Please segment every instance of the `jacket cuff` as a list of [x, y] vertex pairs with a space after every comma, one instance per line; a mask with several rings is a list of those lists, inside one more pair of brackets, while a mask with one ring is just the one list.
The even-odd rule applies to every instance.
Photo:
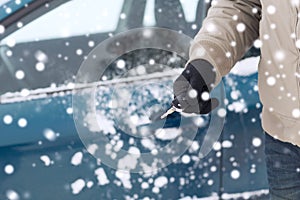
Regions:
[[232, 66], [232, 61], [231, 63], [230, 55], [226, 55], [226, 51], [224, 50], [214, 42], [207, 40], [200, 40], [196, 41], [191, 45], [189, 59], [188, 63], [189, 63], [194, 60], [198, 59], [202, 59], [208, 61], [214, 67], [216, 74], [216, 79], [214, 85], [215, 86], [217, 86], [220, 82], [223, 76], [224, 76], [229, 73]]

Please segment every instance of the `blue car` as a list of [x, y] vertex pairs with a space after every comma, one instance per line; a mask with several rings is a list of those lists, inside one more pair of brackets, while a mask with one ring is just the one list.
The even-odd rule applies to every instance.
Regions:
[[[257, 63], [259, 59], [259, 50], [253, 47], [223, 80], [226, 97], [224, 103], [226, 109], [223, 129], [210, 151], [203, 157], [199, 156], [199, 151], [205, 144], [205, 139], [212, 116], [188, 116], [176, 112], [170, 115], [164, 120], [160, 119], [161, 114], [168, 109], [172, 100], [172, 82], [184, 65], [187, 60], [171, 51], [155, 49], [137, 49], [123, 54], [110, 63], [108, 58], [118, 55], [135, 40], [126, 39], [119, 43], [113, 38], [126, 31], [156, 27], [186, 35], [192, 38], [198, 31], [210, 5], [210, 1], [200, 0], [116, 0], [112, 1], [96, 0], [9, 0], [0, 2], [0, 84], [0, 199], [18, 200], [23, 199], [62, 199], [66, 200], [70, 199], [145, 199], [268, 199], [268, 189], [264, 159], [263, 131], [260, 124], [261, 105], [259, 101], [257, 86]], [[135, 173], [123, 172], [108, 164], [104, 158], [98, 155], [104, 155], [113, 159], [115, 155], [112, 150], [117, 151], [125, 150], [141, 154], [149, 152], [155, 157], [156, 149], [164, 147], [181, 136], [189, 138], [190, 143], [177, 158], [149, 173], [142, 171]], [[110, 41], [102, 57], [107, 58], [98, 63], [99, 68], [106, 67], [98, 81], [78, 85], [78, 71], [91, 56], [93, 51], [104, 41]], [[86, 103], [92, 92], [95, 98], [95, 113], [80, 110], [80, 106]], [[109, 138], [109, 142], [103, 141], [95, 133], [100, 132]], [[132, 159], [123, 160], [123, 164], [130, 168]], [[176, 43], [185, 46], [184, 51], [188, 54], [188, 44]], [[85, 136], [87, 130], [92, 136]]]

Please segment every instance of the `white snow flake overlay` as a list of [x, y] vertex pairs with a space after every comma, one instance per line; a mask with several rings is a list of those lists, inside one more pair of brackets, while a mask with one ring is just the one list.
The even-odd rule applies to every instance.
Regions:
[[98, 184], [99, 185], [103, 186], [104, 185], [109, 184], [110, 182], [108, 179], [106, 174], [103, 168], [99, 168], [95, 170], [95, 175], [97, 176]]
[[15, 191], [13, 190], [8, 190], [6, 193], [7, 198], [10, 200], [19, 200], [20, 198], [19, 194]]
[[15, 72], [15, 77], [20, 80], [24, 79], [25, 75], [24, 71], [23, 70], [19, 70]]
[[82, 179], [78, 179], [76, 180], [72, 183], [71, 184], [72, 193], [75, 195], [79, 194], [84, 188], [86, 185], [85, 181]]
[[190, 163], [191, 160], [189, 155], [183, 155], [181, 159], [182, 163], [186, 164]]
[[244, 32], [246, 29], [246, 25], [243, 23], [238, 23], [236, 27], [237, 31], [240, 32]]
[[276, 83], [276, 78], [272, 76], [271, 76], [267, 78], [267, 84], [270, 86], [274, 86]]
[[42, 62], [37, 62], [35, 66], [36, 70], [40, 72], [45, 70], [45, 64]]
[[4, 26], [0, 24], [0, 34], [3, 34], [5, 31], [5, 27]]
[[262, 142], [260, 138], [256, 137], [255, 136], [252, 140], [252, 144], [254, 147], [258, 147], [261, 146]]
[[83, 157], [83, 153], [82, 152], [78, 152], [74, 154], [71, 160], [71, 164], [75, 166], [77, 166], [81, 164], [82, 162]]
[[267, 13], [271, 15], [275, 14], [276, 10], [276, 7], [273, 5], [269, 5], [267, 8]]
[[235, 169], [231, 171], [231, 175], [230, 173], [232, 179], [238, 179], [240, 176], [240, 171], [236, 169]]
[[158, 188], [161, 188], [168, 184], [168, 180], [167, 177], [163, 176], [159, 176], [161, 177], [157, 177], [154, 181], [154, 186]]
[[129, 172], [128, 171], [118, 170], [117, 170], [115, 174], [116, 176], [121, 182], [124, 188], [131, 189], [132, 187], [132, 185], [130, 179], [131, 176]]
[[41, 157], [40, 155], [40, 160], [44, 162], [45, 166], [50, 166], [51, 162], [51, 161], [50, 157], [46, 155], [42, 155]]
[[4, 170], [6, 174], [10, 175], [14, 173], [14, 166], [10, 164], [9, 164], [5, 166]]
[[8, 125], [12, 123], [13, 121], [13, 119], [11, 115], [5, 115], [3, 118], [3, 122]]
[[57, 134], [51, 129], [45, 129], [43, 133], [44, 137], [49, 141], [55, 141], [57, 137]]
[[18, 120], [18, 124], [20, 128], [23, 128], [27, 126], [27, 120], [25, 118], [21, 118]]
[[293, 117], [295, 118], [299, 118], [300, 116], [300, 111], [297, 107], [296, 109], [293, 109], [292, 114]]

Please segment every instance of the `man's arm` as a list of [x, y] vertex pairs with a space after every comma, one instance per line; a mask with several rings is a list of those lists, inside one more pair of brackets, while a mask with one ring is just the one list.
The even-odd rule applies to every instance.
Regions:
[[196, 36], [190, 48], [190, 61], [198, 59], [202, 59], [211, 63], [216, 70], [216, 84], [220, 82], [221, 78], [228, 73], [234, 65], [245, 53], [252, 45], [255, 39], [257, 39], [259, 34], [259, 22], [261, 18], [261, 7], [260, 0], [214, 0], [211, 7], [208, 12], [208, 15], [203, 22], [202, 28], [201, 29]]

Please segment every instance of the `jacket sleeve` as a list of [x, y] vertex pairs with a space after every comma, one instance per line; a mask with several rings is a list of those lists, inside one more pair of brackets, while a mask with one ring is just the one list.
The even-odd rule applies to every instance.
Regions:
[[189, 62], [196, 59], [202, 59], [206, 60], [212, 64], [216, 70], [216, 85], [220, 82], [222, 77], [228, 73], [234, 65], [245, 53], [252, 45], [255, 39], [257, 39], [259, 34], [259, 23], [261, 16], [261, 7], [260, 0], [214, 0], [212, 3], [212, 7], [209, 9], [208, 14], [203, 23], [202, 27], [194, 39], [191, 45], [189, 55]]

